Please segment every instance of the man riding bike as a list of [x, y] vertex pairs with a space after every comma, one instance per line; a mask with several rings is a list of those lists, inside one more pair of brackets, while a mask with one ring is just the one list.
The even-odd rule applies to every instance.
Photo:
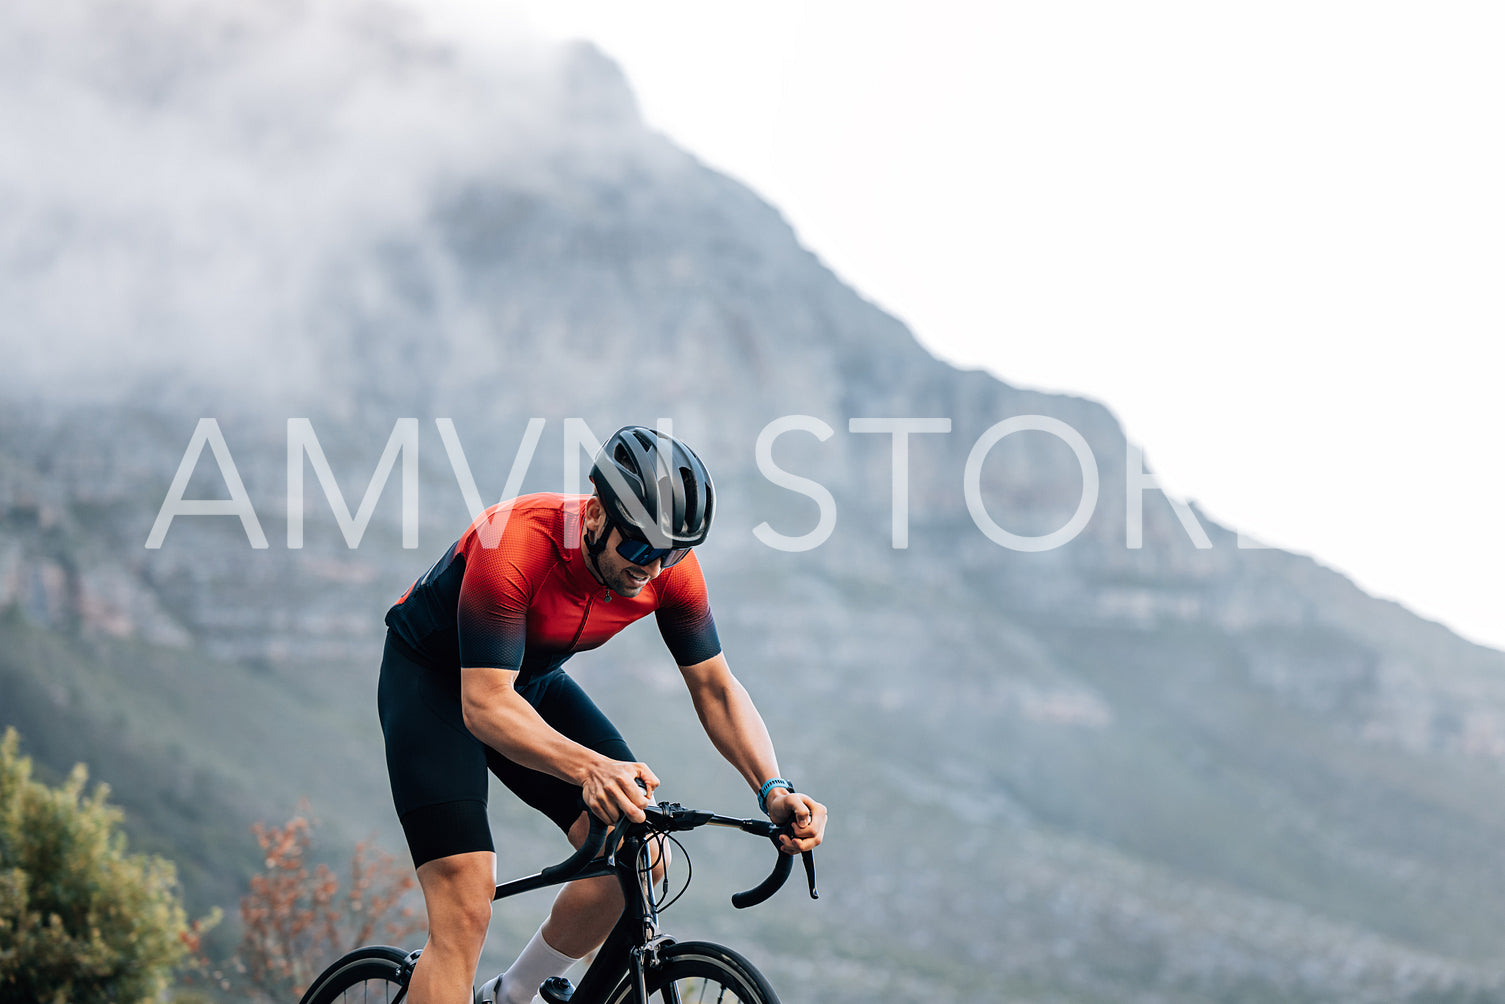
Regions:
[[[609, 438], [594, 460], [591, 496], [535, 494], [500, 503], [483, 513], [389, 611], [378, 698], [392, 792], [425, 900], [430, 934], [408, 988], [410, 1004], [467, 1003], [490, 919], [496, 860], [486, 813], [488, 769], [525, 802], [547, 815], [579, 847], [589, 826], [580, 804], [600, 818], [640, 820], [659, 779], [645, 763], [637, 762], [619, 732], [561, 667], [573, 653], [601, 645], [628, 624], [652, 612], [686, 683], [703, 727], [717, 749], [748, 782], [771, 819], [794, 827], [782, 846], [788, 854], [812, 849], [822, 841], [827, 809], [782, 779], [766, 725], [722, 654], [694, 547], [705, 541], [716, 508], [712, 482], [699, 458], [685, 444], [643, 427], [625, 427]], [[612, 877], [564, 885], [547, 918], [511, 967], [483, 986], [475, 999], [500, 1004], [528, 1004], [541, 984], [599, 946], [622, 911], [622, 892]]]

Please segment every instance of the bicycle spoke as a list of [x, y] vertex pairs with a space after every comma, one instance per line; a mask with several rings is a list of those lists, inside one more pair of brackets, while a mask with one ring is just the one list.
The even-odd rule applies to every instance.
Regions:
[[661, 992], [665, 1004], [740, 1004], [744, 1000], [734, 987], [722, 981], [699, 977], [664, 984]]
[[305, 1004], [398, 1004], [405, 998], [407, 989], [398, 979], [397, 960], [392, 957], [389, 949], [360, 949], [327, 971], [304, 998]]

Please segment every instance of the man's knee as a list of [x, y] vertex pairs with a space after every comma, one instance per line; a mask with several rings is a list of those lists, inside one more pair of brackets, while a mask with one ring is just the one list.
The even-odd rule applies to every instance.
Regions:
[[491, 919], [494, 885], [494, 855], [490, 852], [471, 852], [428, 861], [417, 870], [429, 920], [431, 937], [477, 944], [483, 942]]
[[576, 848], [582, 847], [588, 836], [591, 818], [588, 812], [581, 812], [569, 829], [566, 834], [568, 841]]

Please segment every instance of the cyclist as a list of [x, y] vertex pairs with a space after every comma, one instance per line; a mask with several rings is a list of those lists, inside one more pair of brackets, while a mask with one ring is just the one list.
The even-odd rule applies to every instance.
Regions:
[[[524, 802], [546, 814], [579, 847], [589, 826], [580, 801], [600, 818], [641, 820], [659, 779], [645, 763], [638, 762], [615, 727], [561, 667], [573, 653], [599, 646], [628, 624], [652, 613], [689, 689], [700, 721], [716, 748], [744, 777], [773, 821], [793, 824], [793, 838], [782, 838], [786, 853], [812, 849], [822, 840], [828, 810], [780, 776], [774, 749], [764, 722], [721, 651], [694, 548], [707, 538], [715, 508], [712, 482], [699, 458], [686, 445], [653, 430], [630, 425], [611, 436], [594, 459], [590, 497], [535, 493], [487, 509], [389, 611], [378, 698], [392, 792], [425, 900], [430, 933], [408, 990], [411, 1004], [460, 1004], [469, 1000], [488, 925], [495, 880], [495, 853], [486, 814], [487, 768]], [[476, 1001], [528, 1004], [539, 985], [601, 945], [622, 909], [621, 889], [610, 876], [564, 885], [546, 919], [510, 968], [480, 988]]]

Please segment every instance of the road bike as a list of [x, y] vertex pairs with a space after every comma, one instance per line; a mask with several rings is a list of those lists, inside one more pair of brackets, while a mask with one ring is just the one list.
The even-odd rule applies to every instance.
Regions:
[[[664, 1004], [778, 1004], [778, 997], [762, 974], [742, 955], [724, 946], [701, 941], [677, 942], [659, 930], [659, 912], [674, 901], [660, 903], [651, 872], [650, 857], [666, 840], [685, 850], [671, 835], [708, 825], [732, 828], [769, 839], [778, 849], [779, 837], [790, 831], [765, 819], [739, 819], [669, 803], [644, 807], [645, 821], [611, 827], [592, 817], [588, 837], [571, 857], [538, 873], [495, 886], [495, 900], [575, 880], [616, 875], [627, 903], [622, 914], [576, 987], [560, 976], [545, 981], [538, 992], [547, 1004], [652, 1004], [655, 996]], [[346, 1002], [397, 1004], [405, 998], [413, 967], [422, 950], [409, 952], [390, 946], [368, 946], [354, 950], [334, 963], [312, 983], [299, 1004], [340, 1004]], [[760, 885], [730, 897], [734, 907], [742, 909], [764, 902], [783, 885], [792, 871], [793, 856], [780, 850], [774, 869]], [[818, 898], [812, 854], [802, 853], [811, 899]]]

